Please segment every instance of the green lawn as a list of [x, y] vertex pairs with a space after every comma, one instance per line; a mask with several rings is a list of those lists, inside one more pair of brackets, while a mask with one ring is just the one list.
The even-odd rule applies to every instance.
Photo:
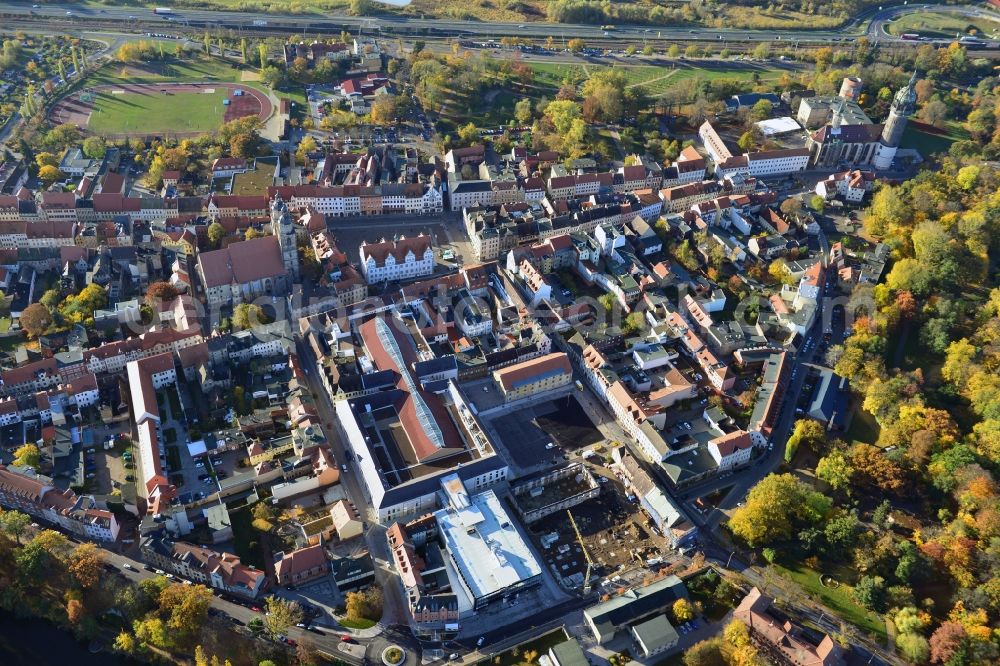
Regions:
[[345, 627], [353, 629], [367, 629], [376, 625], [378, 621], [367, 619], [350, 620], [346, 618], [338, 619], [338, 622]]
[[94, 97], [94, 107], [87, 126], [88, 131], [101, 135], [109, 135], [133, 133], [153, 134], [158, 133], [207, 133], [215, 130], [223, 123], [224, 111], [223, 101], [226, 97], [226, 90], [220, 89], [214, 92], [184, 93], [169, 94], [157, 93], [140, 94], [136, 93], [122, 94], [100, 93]]
[[[777, 80], [785, 70], [746, 63], [739, 63], [715, 59], [677, 60], [670, 66], [639, 65], [615, 68], [625, 74], [627, 86], [643, 88], [648, 96], [655, 97], [662, 96], [681, 81], [697, 78], [707, 81], [731, 80], [750, 81], [756, 73], [762, 81]], [[591, 74], [605, 67], [599, 66], [587, 66], [574, 64], [534, 63], [529, 64], [535, 73], [534, 85], [545, 88], [559, 88], [564, 81], [582, 83]]]
[[954, 13], [942, 12], [925, 12], [909, 14], [887, 24], [886, 29], [890, 34], [898, 35], [909, 32], [915, 32], [925, 37], [948, 38], [954, 38], [958, 34], [975, 34], [985, 37], [989, 37], [1000, 28], [1000, 22], [994, 21], [985, 16], [975, 18]]
[[480, 127], [490, 127], [504, 124], [513, 117], [514, 106], [521, 97], [510, 91], [504, 90], [496, 94], [492, 99], [491, 103], [480, 106], [469, 116], [469, 120]]
[[535, 84], [540, 86], [556, 88], [561, 86], [564, 80], [576, 82], [581, 82], [587, 78], [586, 73], [582, 65], [568, 64], [531, 62], [530, 65], [535, 74]]
[[950, 120], [945, 126], [946, 134], [935, 134], [919, 131], [911, 122], [905, 129], [900, 147], [918, 150], [925, 159], [936, 153], [947, 153], [953, 143], [961, 140], [965, 140], [969, 138], [968, 132], [958, 123]]
[[880, 427], [873, 416], [858, 405], [856, 409], [850, 426], [846, 432], [844, 438], [849, 443], [862, 442], [873, 444], [877, 441], [880, 433]]
[[844, 576], [839, 587], [829, 588], [820, 583], [820, 574], [800, 563], [786, 563], [785, 565], [773, 564], [772, 568], [781, 576], [796, 583], [808, 595], [838, 613], [840, 617], [856, 626], [866, 633], [875, 635], [879, 641], [884, 641], [886, 637], [885, 621], [875, 613], [867, 610], [856, 603], [852, 597], [853, 587], [846, 582], [850, 573], [845, 567], [843, 571], [830, 571], [833, 576]]

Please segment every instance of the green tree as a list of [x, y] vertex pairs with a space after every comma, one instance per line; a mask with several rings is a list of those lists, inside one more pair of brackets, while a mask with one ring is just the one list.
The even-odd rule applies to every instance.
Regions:
[[104, 551], [100, 549], [93, 543], [83, 543], [75, 548], [69, 558], [69, 571], [83, 588], [92, 588], [101, 580], [105, 559]]
[[225, 228], [217, 221], [213, 221], [208, 227], [207, 234], [208, 239], [212, 247], [219, 248], [222, 240], [226, 234]]
[[480, 139], [480, 134], [478, 129], [474, 123], [470, 122], [457, 128], [457, 137], [460, 144], [464, 146], [470, 146], [479, 143]]
[[533, 109], [532, 100], [529, 98], [522, 98], [515, 104], [514, 111], [514, 117], [517, 123], [522, 126], [530, 124], [533, 117]]
[[668, 48], [667, 53], [668, 57], [674, 59], [678, 58], [680, 54], [680, 49], [677, 44], [673, 44]]
[[36, 164], [39, 168], [47, 166], [50, 166], [58, 168], [59, 162], [59, 157], [50, 152], [43, 151], [36, 154], [35, 159]]
[[884, 611], [885, 601], [885, 580], [880, 576], [876, 576], [864, 575], [859, 578], [854, 588], [853, 595], [856, 601], [866, 608], [880, 612]]
[[269, 323], [269, 319], [260, 305], [245, 303], [241, 303], [233, 309], [232, 325], [236, 330], [246, 330], [255, 326]]
[[107, 146], [105, 141], [102, 137], [96, 136], [90, 136], [84, 140], [82, 148], [85, 155], [90, 158], [96, 160], [103, 159], [107, 151]]
[[818, 461], [815, 472], [817, 477], [824, 481], [837, 491], [849, 491], [852, 478], [854, 474], [854, 470], [850, 462], [841, 450], [834, 450]]
[[814, 195], [810, 200], [810, 206], [815, 212], [821, 213], [825, 210], [826, 200], [822, 196], [818, 195]]
[[623, 332], [627, 335], [632, 335], [641, 331], [644, 327], [644, 319], [642, 314], [638, 312], [631, 312], [625, 319], [622, 328]]
[[5, 533], [14, 537], [17, 543], [20, 544], [20, 537], [26, 530], [32, 519], [28, 515], [15, 510], [7, 511], [0, 509], [0, 528]]
[[40, 463], [40, 451], [38, 445], [31, 443], [26, 443], [15, 450], [13, 460], [13, 465], [37, 468]]
[[913, 664], [922, 664], [927, 662], [930, 656], [930, 646], [928, 640], [922, 635], [910, 633], [905, 633], [897, 636], [895, 640], [896, 646], [904, 659]]
[[672, 612], [674, 619], [677, 624], [683, 624], [695, 618], [695, 610], [691, 602], [684, 598], [680, 598], [675, 601], [672, 606]]
[[265, 618], [265, 624], [272, 635], [283, 634], [290, 627], [301, 622], [304, 615], [302, 608], [298, 603], [276, 597], [269, 597], [266, 602], [267, 614]]
[[917, 634], [922, 632], [926, 628], [929, 621], [929, 616], [925, 613], [912, 606], [902, 608], [898, 611], [893, 619], [893, 623], [900, 634]]
[[805, 445], [815, 452], [821, 452], [826, 443], [826, 435], [824, 427], [817, 420], [805, 418], [797, 420], [792, 433], [787, 442], [786, 447], [785, 460], [791, 460], [801, 445]]
[[23, 310], [19, 319], [20, 325], [29, 338], [36, 338], [41, 335], [52, 325], [53, 321], [52, 313], [45, 306], [40, 303], [32, 303]]
[[266, 45], [263, 42], [258, 45], [258, 53], [259, 65], [262, 73], [266, 66], [268, 61], [268, 50]]
[[47, 165], [40, 168], [38, 174], [39, 179], [47, 186], [50, 185], [62, 177], [62, 172], [56, 167]]
[[132, 654], [136, 648], [136, 641], [133, 635], [127, 631], [121, 631], [117, 636], [114, 643], [114, 648], [118, 651], [127, 654]]
[[52, 557], [48, 551], [38, 540], [34, 539], [16, 551], [15, 560], [18, 583], [25, 587], [31, 587], [39, 583], [49, 572]]
[[758, 121], [770, 118], [773, 113], [773, 103], [766, 99], [761, 99], [752, 106], [750, 113], [751, 118]]
[[169, 614], [168, 624], [169, 628], [184, 635], [192, 635], [204, 624], [207, 617], [207, 612], [213, 598], [212, 590], [202, 585], [186, 585], [175, 583], [163, 589], [160, 595], [159, 602], [160, 609]]
[[723, 655], [723, 645], [721, 637], [716, 636], [712, 638], [698, 642], [683, 652], [683, 662], [684, 666], [728, 666], [728, 662]]
[[136, 641], [142, 644], [152, 646], [163, 649], [171, 645], [170, 635], [163, 620], [157, 617], [152, 617], [141, 620], [136, 620], [133, 624], [133, 631]]
[[910, 212], [900, 188], [892, 186], [883, 186], [873, 194], [872, 201], [863, 219], [863, 223], [866, 230], [870, 234], [877, 237], [885, 237], [893, 224], [905, 224], [910, 218]]
[[349, 592], [345, 597], [346, 615], [351, 621], [366, 620], [378, 620], [382, 614], [382, 597], [380, 588], [371, 587], [365, 590]]
[[855, 544], [861, 529], [861, 523], [853, 512], [846, 512], [830, 519], [824, 527], [824, 534], [829, 552], [838, 556], [843, 556]]
[[740, 149], [745, 152], [752, 152], [756, 147], [757, 143], [755, 135], [752, 131], [746, 131], [741, 135], [737, 141], [737, 144]]
[[260, 81], [272, 89], [280, 88], [285, 82], [285, 75], [284, 71], [274, 66], [269, 65], [263, 68], [260, 73]]
[[375, 5], [369, 0], [350, 0], [350, 13], [355, 16], [367, 16], [375, 13]]
[[827, 514], [831, 505], [830, 499], [814, 491], [790, 474], [772, 474], [766, 477], [751, 490], [743, 507], [736, 509], [729, 522], [729, 529], [737, 536], [753, 546], [764, 545], [790, 538], [796, 525], [809, 525], [817, 523]]

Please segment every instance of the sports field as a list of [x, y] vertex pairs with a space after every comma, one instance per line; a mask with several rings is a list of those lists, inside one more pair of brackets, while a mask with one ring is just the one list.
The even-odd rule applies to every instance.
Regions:
[[100, 135], [113, 135], [139, 133], [204, 133], [216, 130], [222, 124], [225, 111], [223, 103], [227, 90], [207, 88], [203, 91], [174, 93], [152, 92], [116, 94], [113, 90], [104, 91], [94, 95], [93, 106], [87, 127], [88, 131]]
[[186, 83], [165, 82], [156, 84], [106, 84], [88, 88], [71, 94], [57, 102], [50, 111], [49, 118], [55, 124], [70, 123], [90, 133], [117, 138], [134, 136], [147, 137], [167, 136], [180, 137], [192, 137], [217, 130], [224, 123], [239, 118], [256, 115], [264, 122], [269, 118], [274, 108], [268, 96], [255, 88], [243, 84], [225, 83]]

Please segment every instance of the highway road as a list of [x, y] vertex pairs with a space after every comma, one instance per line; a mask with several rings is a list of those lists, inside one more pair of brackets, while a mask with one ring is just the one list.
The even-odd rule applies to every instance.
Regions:
[[816, 30], [746, 30], [648, 25], [619, 25], [612, 34], [597, 25], [530, 22], [523, 24], [444, 19], [426, 19], [389, 13], [375, 17], [306, 14], [289, 15], [182, 8], [167, 15], [155, 15], [148, 8], [122, 7], [83, 7], [73, 4], [46, 4], [35, 7], [26, 3], [0, 2], [0, 15], [69, 25], [89, 22], [116, 22], [139, 29], [169, 32], [179, 25], [201, 28], [225, 28], [240, 31], [276, 31], [309, 33], [339, 33], [343, 28], [355, 33], [384, 33], [435, 36], [461, 36], [495, 38], [507, 35], [525, 38], [544, 39], [550, 36], [562, 39], [577, 37], [588, 39], [612, 38], [631, 41], [642, 40], [681, 41], [687, 40], [754, 41], [839, 42], [866, 35], [875, 42], [899, 41], [883, 31], [884, 25], [892, 18], [915, 11], [939, 11], [998, 16], [980, 8], [927, 5], [899, 5], [892, 7], [874, 7], [860, 13], [838, 29]]

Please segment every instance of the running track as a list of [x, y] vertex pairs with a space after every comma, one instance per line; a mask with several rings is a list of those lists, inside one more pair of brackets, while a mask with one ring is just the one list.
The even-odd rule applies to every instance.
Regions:
[[[232, 83], [205, 83], [114, 84], [95, 86], [72, 94], [62, 99], [50, 110], [49, 119], [55, 125], [69, 123], [86, 130], [93, 104], [89, 102], [83, 102], [80, 97], [83, 92], [108, 93], [113, 90], [120, 90], [127, 94], [161, 94], [165, 91], [172, 93], [194, 93], [207, 89], [243, 90], [243, 96], [235, 96], [230, 92], [227, 96], [230, 100], [224, 115], [224, 122], [255, 114], [264, 122], [273, 114], [274, 106], [266, 94], [248, 86]], [[173, 136], [184, 137], [197, 136], [200, 132], [169, 132]], [[127, 133], [128, 136], [142, 136], [141, 132]]]

